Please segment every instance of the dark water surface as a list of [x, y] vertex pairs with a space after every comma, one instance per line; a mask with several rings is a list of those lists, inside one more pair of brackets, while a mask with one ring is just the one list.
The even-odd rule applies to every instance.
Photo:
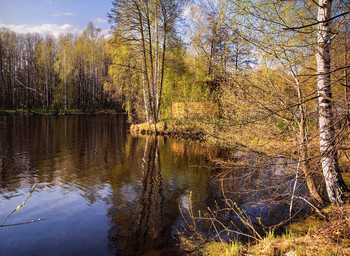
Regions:
[[[31, 224], [5, 227], [0, 227], [0, 255], [136, 255], [162, 248], [169, 248], [173, 246], [173, 237], [182, 222], [179, 207], [187, 207], [190, 199], [195, 209], [205, 209], [208, 202], [213, 201], [209, 186], [211, 178], [207, 155], [215, 156], [218, 151], [214, 148], [206, 148], [194, 143], [189, 144], [177, 139], [167, 138], [134, 137], [127, 133], [127, 128], [124, 116], [4, 116], [0, 117], [0, 222], [27, 197], [32, 186], [37, 183], [34, 193], [20, 212], [15, 212], [4, 224], [12, 224], [42, 218], [46, 220]], [[191, 190], [193, 195], [189, 200]]]

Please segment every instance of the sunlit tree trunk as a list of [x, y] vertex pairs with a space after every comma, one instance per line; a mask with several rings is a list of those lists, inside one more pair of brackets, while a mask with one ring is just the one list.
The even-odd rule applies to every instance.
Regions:
[[[145, 86], [146, 88], [145, 82], [146, 84], [145, 80], [145, 76], [143, 74], [142, 78], [142, 82], [143, 96], [145, 111], [147, 124], [148, 123], [150, 122], [149, 118], [148, 107], [146, 95], [146, 91]], [[142, 70], [144, 70], [144, 63], [142, 63]]]
[[162, 98], [162, 94], [164, 78], [165, 60], [166, 47], [167, 39], [168, 24], [167, 23], [167, 14], [164, 7], [162, 9], [163, 17], [164, 21], [163, 22], [163, 41], [162, 50], [161, 69], [161, 76], [160, 81], [159, 94], [157, 102], [157, 109], [158, 113], [157, 114], [158, 118], [160, 118], [160, 111]]
[[324, 201], [317, 189], [314, 179], [311, 174], [310, 169], [308, 153], [308, 138], [306, 130], [306, 113], [305, 106], [303, 103], [304, 100], [299, 82], [296, 80], [299, 108], [300, 115], [299, 130], [299, 134], [300, 154], [300, 158], [301, 168], [305, 176], [305, 179], [312, 199], [316, 201], [319, 205], [323, 205]]
[[146, 6], [146, 28], [148, 35], [148, 41], [149, 39], [148, 45], [150, 64], [149, 63], [150, 71], [150, 78], [151, 88], [150, 92], [151, 98], [150, 96], [151, 114], [151, 119], [154, 125], [155, 133], [157, 132], [156, 127], [157, 119], [156, 98], [156, 91], [155, 74], [154, 59], [153, 42], [152, 33], [152, 29], [151, 16], [150, 18], [151, 12], [150, 7], [147, 3]]
[[318, 13], [318, 45], [316, 54], [318, 79], [317, 80], [318, 91], [319, 117], [320, 141], [321, 162], [327, 190], [328, 197], [331, 202], [338, 205], [345, 203], [345, 192], [349, 191], [341, 176], [338, 164], [337, 151], [335, 144], [335, 142], [332, 103], [330, 64], [331, 63], [330, 54], [331, 30], [330, 24], [332, 0], [319, 0]]
[[[349, 33], [347, 23], [345, 23], [344, 26], [344, 31], [345, 29], [344, 36], [344, 69], [345, 87], [344, 85], [345, 91], [345, 97], [346, 111], [346, 115], [350, 115], [350, 109], [349, 94], [349, 90], [348, 71], [348, 67], [347, 69], [348, 63], [348, 39], [347, 41], [348, 33]], [[349, 116], [348, 117], [347, 122], [349, 118]]]

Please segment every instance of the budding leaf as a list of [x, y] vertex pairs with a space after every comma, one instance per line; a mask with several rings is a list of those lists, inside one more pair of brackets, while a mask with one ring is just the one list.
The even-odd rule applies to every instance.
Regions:
[[16, 210], [19, 211], [20, 211], [21, 206], [19, 206], [21, 205], [17, 206]]

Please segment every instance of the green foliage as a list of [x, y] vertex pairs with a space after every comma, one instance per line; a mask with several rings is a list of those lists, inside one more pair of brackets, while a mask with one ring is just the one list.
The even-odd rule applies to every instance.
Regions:
[[106, 40], [102, 36], [100, 30], [89, 23], [88, 28], [80, 35], [65, 34], [56, 39], [51, 36], [42, 36], [38, 34], [30, 34], [22, 35], [3, 29], [0, 30], [0, 61], [2, 64], [0, 84], [0, 96], [1, 108], [6, 109], [14, 109], [24, 107], [28, 109], [52, 108], [59, 109], [66, 109], [72, 107], [81, 109], [99, 107], [103, 106], [107, 108], [111, 101], [107, 101], [107, 96], [103, 90], [102, 85], [107, 76], [107, 71], [109, 62], [105, 47]]
[[128, 114], [132, 121], [140, 121], [145, 120], [143, 93], [142, 83], [143, 83], [139, 56], [134, 49], [135, 46], [131, 43], [123, 40], [119, 35], [115, 34], [109, 41], [107, 45], [108, 53], [111, 57], [112, 63], [109, 69], [109, 75], [111, 79], [105, 82], [104, 85], [105, 90], [109, 92], [111, 96], [123, 104], [123, 107]]

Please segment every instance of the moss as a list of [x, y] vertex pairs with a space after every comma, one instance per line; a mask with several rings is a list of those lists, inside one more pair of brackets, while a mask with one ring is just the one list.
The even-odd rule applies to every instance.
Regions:
[[223, 244], [219, 242], [210, 242], [212, 243], [205, 244], [204, 249], [203, 247], [200, 251], [201, 255], [219, 256], [225, 255], [227, 252], [227, 248], [228, 244]]
[[342, 177], [347, 186], [350, 187], [350, 173], [346, 172], [347, 173], [342, 173]]
[[318, 220], [316, 216], [307, 216], [304, 220], [300, 220], [296, 222], [289, 225], [286, 230], [291, 236], [299, 236], [309, 234], [314, 231], [318, 229], [324, 225], [324, 221], [319, 219]]

